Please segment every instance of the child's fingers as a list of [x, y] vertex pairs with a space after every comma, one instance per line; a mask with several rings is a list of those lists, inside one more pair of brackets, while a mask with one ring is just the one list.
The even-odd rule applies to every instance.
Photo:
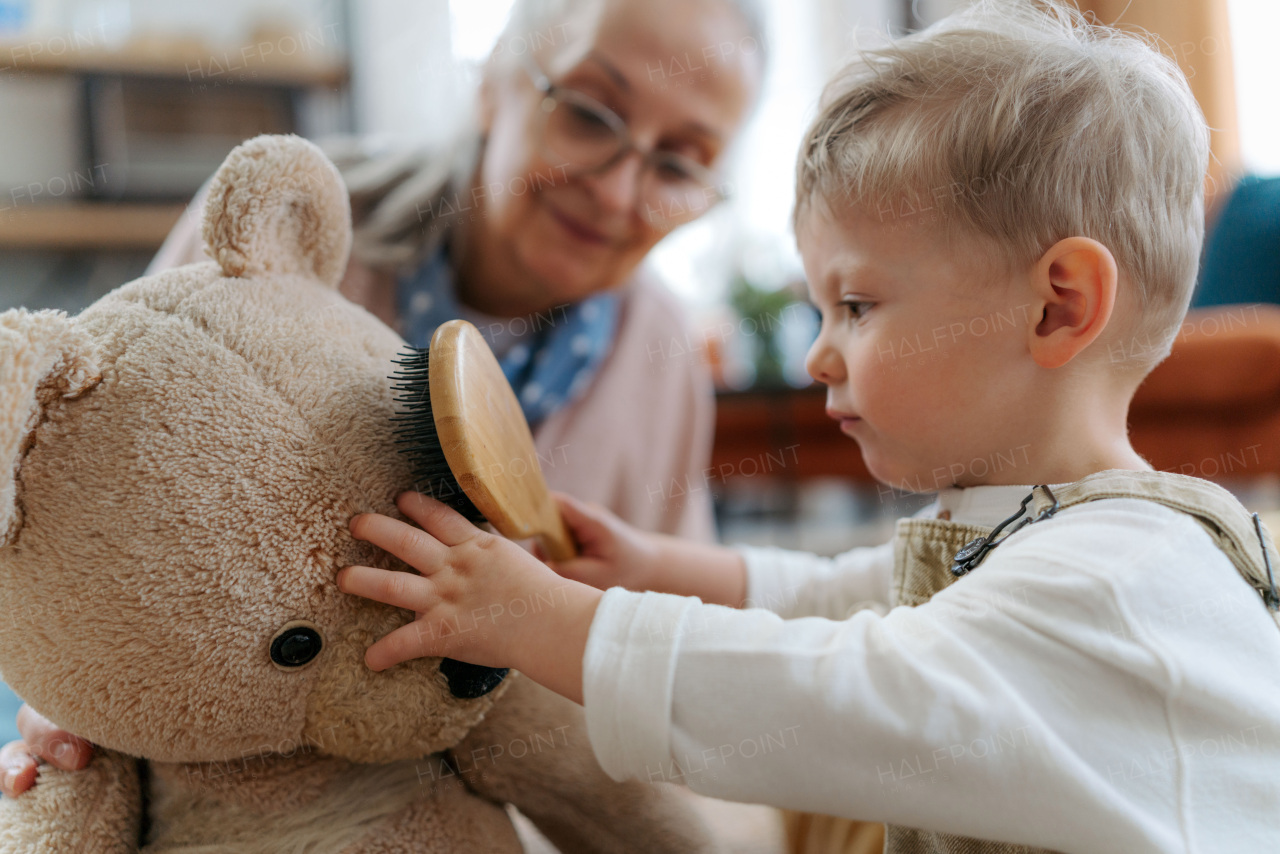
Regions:
[[93, 752], [93, 744], [57, 726], [24, 703], [17, 714], [17, 725], [19, 732], [31, 755], [40, 757], [64, 770], [78, 770], [88, 764]]
[[585, 504], [564, 493], [552, 493], [556, 499], [563, 519], [579, 541], [590, 539], [590, 533], [604, 528], [605, 517], [600, 509]]
[[430, 533], [399, 520], [378, 513], [365, 513], [354, 516], [348, 524], [353, 538], [366, 541], [396, 556], [424, 574], [429, 574], [443, 560], [448, 547]]
[[572, 515], [576, 518], [582, 518], [587, 516], [587, 505], [569, 494], [557, 491], [552, 491], [551, 494], [562, 514], [568, 514]]
[[434, 584], [428, 579], [412, 573], [355, 565], [342, 568], [337, 575], [337, 584], [340, 591], [416, 612], [427, 611], [434, 599]]
[[34, 785], [36, 775], [36, 762], [24, 741], [14, 741], [6, 744], [0, 750], [0, 793], [9, 798], [14, 798]]
[[459, 513], [438, 500], [414, 491], [407, 491], [398, 495], [396, 501], [397, 507], [438, 541], [448, 546], [456, 546], [476, 536], [479, 529]]
[[384, 670], [402, 662], [435, 654], [430, 647], [434, 638], [422, 620], [415, 620], [387, 634], [366, 649], [365, 664], [374, 671]]

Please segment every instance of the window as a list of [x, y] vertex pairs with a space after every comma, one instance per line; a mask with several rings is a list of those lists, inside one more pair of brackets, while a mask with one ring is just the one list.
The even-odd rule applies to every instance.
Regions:
[[1235, 79], [1243, 160], [1246, 168], [1259, 174], [1280, 175], [1280, 111], [1276, 110], [1275, 85], [1280, 79], [1280, 64], [1273, 44], [1280, 31], [1280, 5], [1273, 0], [1229, 0], [1228, 7], [1234, 55]]

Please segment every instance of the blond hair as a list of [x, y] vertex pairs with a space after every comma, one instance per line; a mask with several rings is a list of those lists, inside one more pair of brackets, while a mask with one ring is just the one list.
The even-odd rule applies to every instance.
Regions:
[[1030, 265], [1059, 239], [1079, 235], [1096, 239], [1113, 253], [1123, 281], [1136, 289], [1137, 314], [1123, 330], [1139, 343], [1121, 364], [1145, 374], [1169, 353], [1193, 291], [1204, 228], [1204, 182], [1209, 156], [1208, 127], [1183, 75], [1148, 39], [1088, 22], [1079, 12], [1054, 0], [982, 0], [929, 28], [876, 49], [864, 50], [826, 87], [817, 117], [802, 141], [797, 167], [796, 222], [816, 200], [835, 210], [856, 206], [882, 218], [933, 207], [946, 223], [992, 238], [1010, 265]]

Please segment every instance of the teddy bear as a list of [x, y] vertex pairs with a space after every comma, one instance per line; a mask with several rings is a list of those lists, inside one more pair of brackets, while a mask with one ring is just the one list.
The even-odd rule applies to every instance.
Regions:
[[674, 786], [610, 780], [592, 756], [581, 708], [523, 677], [426, 657], [375, 673], [362, 660], [370, 643], [414, 618], [412, 613], [338, 591], [334, 574], [351, 563], [412, 572], [396, 558], [349, 535], [348, 520], [365, 511], [401, 518], [394, 496], [414, 486], [393, 435], [392, 361], [406, 345], [394, 331], [338, 293], [353, 235], [347, 195], [336, 169], [314, 145], [297, 137], [263, 135], [235, 149], [212, 180], [202, 224], [209, 260], [121, 285], [78, 315], [18, 309], [0, 314], [0, 675], [43, 716], [98, 745], [88, 769], [69, 773], [42, 764], [36, 786], [20, 798], [0, 800], [0, 854], [43, 852], [334, 852], [340, 854], [521, 851], [508, 803], [564, 851], [703, 851], [713, 846], [699, 817]]

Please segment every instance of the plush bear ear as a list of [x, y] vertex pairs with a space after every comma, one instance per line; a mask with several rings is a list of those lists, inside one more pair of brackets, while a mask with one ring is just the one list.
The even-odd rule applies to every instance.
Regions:
[[0, 313], [0, 546], [8, 545], [16, 535], [22, 521], [16, 493], [17, 473], [47, 407], [59, 398], [76, 398], [101, 381], [91, 339], [61, 311], [48, 310], [32, 312], [17, 309]]
[[344, 276], [352, 237], [349, 197], [337, 169], [314, 144], [293, 135], [261, 135], [238, 146], [229, 155], [212, 180], [204, 212], [203, 235], [208, 251], [228, 277], [249, 277], [266, 273], [309, 274], [335, 289]]

